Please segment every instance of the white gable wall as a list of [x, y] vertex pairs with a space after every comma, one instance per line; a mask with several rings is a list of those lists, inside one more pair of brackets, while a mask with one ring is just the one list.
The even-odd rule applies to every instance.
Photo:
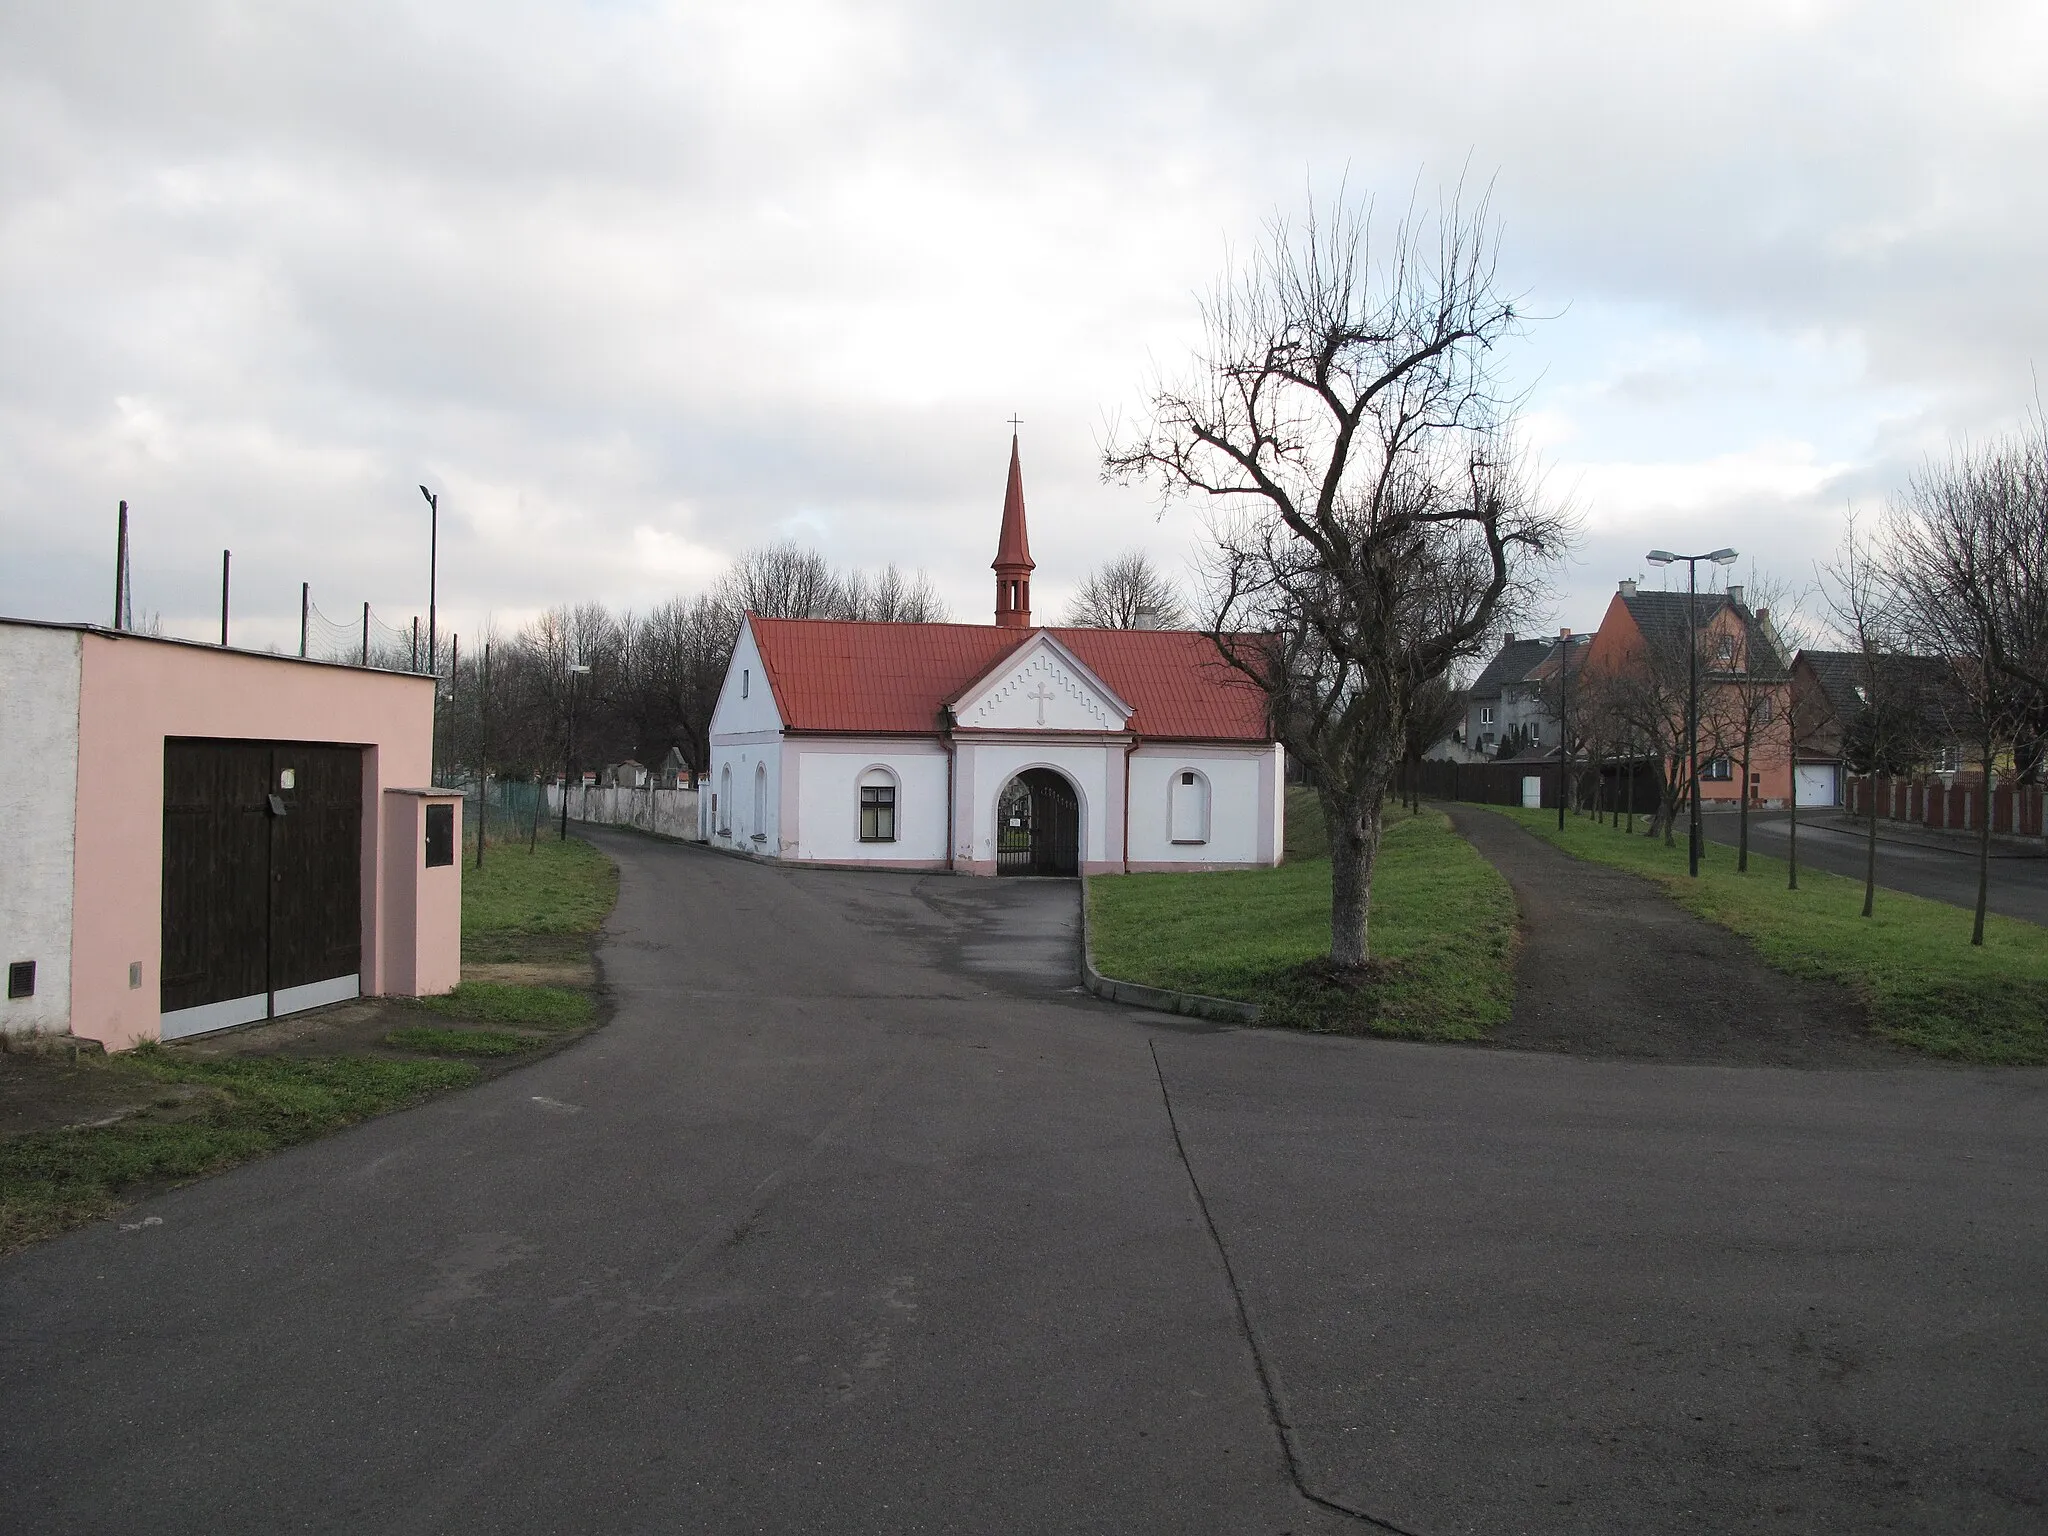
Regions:
[[713, 714], [709, 730], [714, 742], [720, 737], [782, 730], [784, 724], [777, 710], [750, 624], [743, 624]]
[[1041, 634], [999, 673], [960, 701], [955, 712], [957, 726], [970, 730], [1030, 730], [1116, 732], [1123, 730], [1131, 710], [1050, 636]]
[[[767, 856], [780, 854], [784, 820], [783, 728], [750, 626], [743, 623], [709, 728], [711, 755], [709, 792], [700, 797], [701, 826], [711, 844]], [[757, 788], [757, 775], [765, 772], [765, 780]]]

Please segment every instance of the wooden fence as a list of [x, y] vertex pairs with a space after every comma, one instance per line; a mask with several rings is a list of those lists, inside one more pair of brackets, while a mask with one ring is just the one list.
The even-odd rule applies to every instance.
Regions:
[[[1880, 818], [1914, 822], [1937, 830], [1978, 831], [1984, 802], [1982, 775], [1958, 775], [1949, 784], [1936, 777], [1902, 778], [1880, 775], [1847, 779], [1846, 808], [1855, 815], [1869, 815], [1871, 793], [1875, 793]], [[1993, 788], [1991, 830], [1995, 833], [2037, 837], [2043, 836], [2043, 788], [2002, 784]]]
[[[1508, 760], [1478, 763], [1427, 761], [1403, 770], [1396, 785], [1400, 790], [1417, 789], [1423, 798], [1516, 806], [1525, 804], [1525, 780], [1536, 779], [1540, 805], [1555, 810], [1560, 777], [1556, 762]], [[1656, 763], [1636, 763], [1632, 782], [1628, 764], [1606, 764], [1597, 769], [1583, 761], [1572, 764], [1575, 805], [1590, 810], [1597, 792], [1599, 809], [1628, 811], [1632, 793], [1638, 815], [1656, 810], [1661, 776]]]

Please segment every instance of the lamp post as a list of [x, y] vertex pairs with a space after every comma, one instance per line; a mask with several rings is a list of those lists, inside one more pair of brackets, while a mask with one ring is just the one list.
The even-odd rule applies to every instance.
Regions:
[[1688, 565], [1688, 669], [1687, 750], [1690, 807], [1689, 820], [1689, 876], [1698, 877], [1702, 842], [1700, 813], [1698, 733], [1699, 717], [1699, 683], [1696, 600], [1697, 596], [1696, 567], [1703, 560], [1723, 566], [1733, 564], [1739, 557], [1733, 548], [1724, 548], [1704, 555], [1679, 555], [1665, 550], [1653, 550], [1645, 557], [1652, 565], [1666, 566], [1683, 561]]
[[560, 812], [559, 840], [566, 841], [566, 830], [568, 818], [568, 797], [572, 772], [576, 700], [576, 678], [591, 671], [587, 664], [571, 663], [568, 668], [569, 678], [569, 691], [562, 802]]
[[430, 507], [430, 585], [428, 627], [429, 635], [429, 672], [438, 678], [436, 636], [437, 545], [438, 539], [438, 497], [421, 484], [419, 488]]
[[1565, 827], [1567, 800], [1570, 794], [1569, 687], [1570, 668], [1569, 655], [1573, 633], [1568, 629], [1562, 629], [1560, 637], [1560, 720], [1559, 743], [1560, 766], [1558, 808], [1558, 829], [1561, 833]]

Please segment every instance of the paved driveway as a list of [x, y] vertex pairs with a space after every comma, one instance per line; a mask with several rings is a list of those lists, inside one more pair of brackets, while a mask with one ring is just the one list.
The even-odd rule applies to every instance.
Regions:
[[0, 1529], [31, 1531], [1333, 1531], [1365, 1528], [1354, 1510], [1406, 1531], [2038, 1530], [2043, 1526], [2048, 1150], [2043, 1076], [1932, 1070], [1815, 1072], [1612, 1062], [1188, 1027], [1074, 995], [1071, 885], [781, 871], [615, 835], [625, 881], [604, 959], [618, 1018], [573, 1050], [465, 1093], [197, 1185], [0, 1265]]
[[[1880, 886], [1975, 910], [1978, 868], [1975, 853], [1879, 838], [1878, 881]], [[1801, 865], [1843, 875], [1860, 883], [1864, 879], [1867, 842], [1861, 834], [1840, 828], [1838, 811], [1802, 811], [1797, 834]], [[2048, 857], [1994, 857], [1991, 863], [1988, 905], [1993, 912], [2048, 925]], [[1788, 813], [1769, 811], [1751, 813], [1751, 849], [1783, 859], [1791, 839]], [[1739, 839], [1739, 817], [1722, 811], [1702, 817], [1703, 832], [1709, 841], [1734, 849]]]

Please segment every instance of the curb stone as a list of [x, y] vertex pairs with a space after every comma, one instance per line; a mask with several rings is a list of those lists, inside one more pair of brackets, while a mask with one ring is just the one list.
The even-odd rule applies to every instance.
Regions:
[[1096, 996], [1115, 1003], [1229, 1023], [1258, 1024], [1262, 1010], [1255, 1004], [1148, 986], [1103, 975], [1094, 965], [1088, 911], [1088, 878], [1084, 875], [1080, 880], [1083, 980], [1086, 989]]

